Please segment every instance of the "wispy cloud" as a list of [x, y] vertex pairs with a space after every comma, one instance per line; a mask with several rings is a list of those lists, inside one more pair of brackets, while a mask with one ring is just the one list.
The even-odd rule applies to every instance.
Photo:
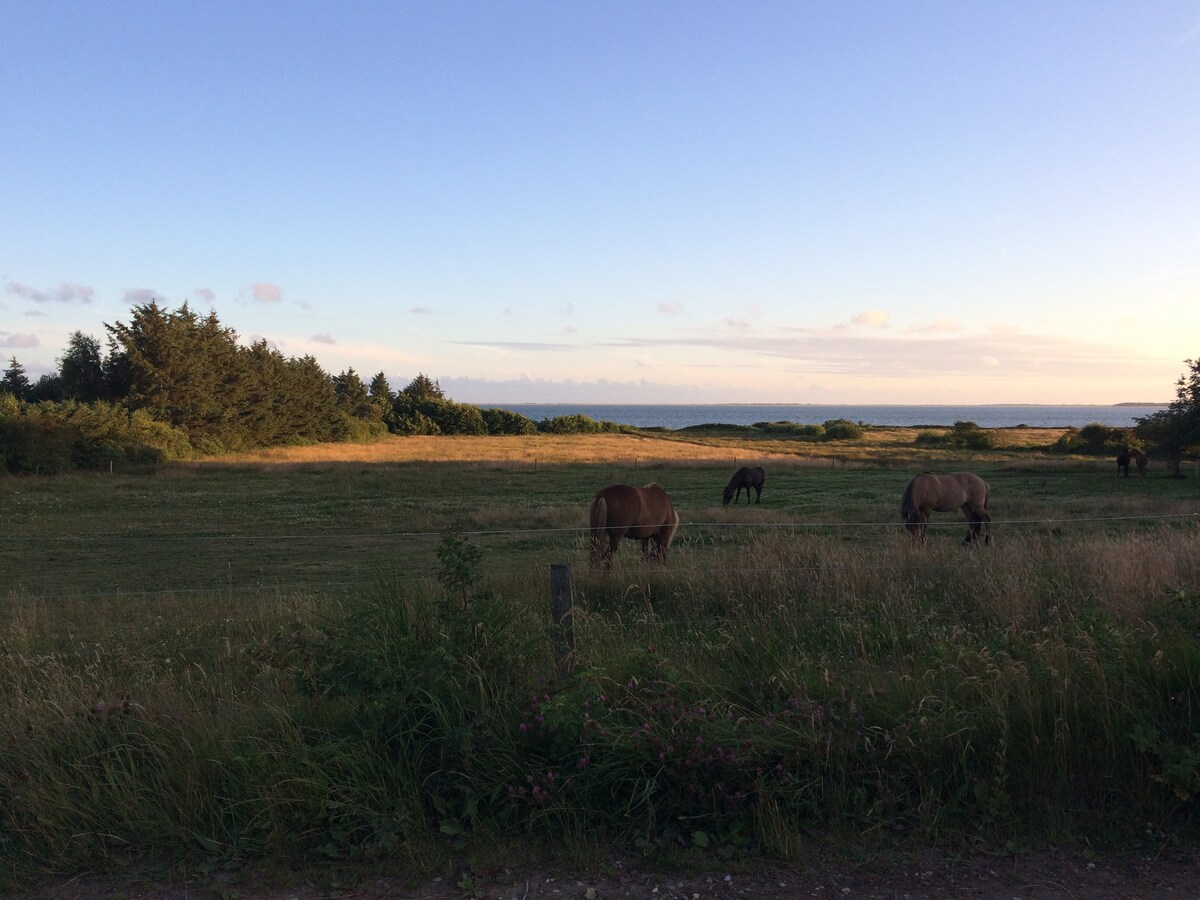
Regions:
[[250, 285], [250, 295], [253, 300], [260, 303], [281, 303], [283, 300], [283, 291], [279, 286], [273, 283], [265, 282], [257, 282]]
[[453, 341], [449, 343], [464, 346], [468, 346], [510, 351], [530, 351], [535, 352], [558, 351], [575, 349], [576, 345], [568, 343], [536, 342], [484, 341]]
[[62, 303], [91, 303], [94, 296], [94, 288], [69, 282], [62, 282], [55, 288], [44, 290], [39, 289], [14, 281], [8, 281], [5, 287], [6, 293], [28, 300], [39, 303], [57, 302]]
[[862, 312], [851, 317], [851, 322], [857, 326], [879, 329], [887, 328], [890, 318], [890, 314], [885, 310], [876, 309]]
[[751, 325], [750, 320], [743, 318], [723, 317], [722, 324], [727, 328], [737, 330], [748, 330]]
[[704, 350], [704, 365], [727, 365], [714, 351], [735, 354], [740, 365], [752, 364], [765, 369], [778, 369], [782, 358], [791, 373], [859, 375], [900, 379], [980, 375], [1056, 377], [1087, 377], [1090, 373], [1109, 371], [1117, 358], [1128, 372], [1159, 370], [1162, 360], [1137, 357], [1114, 347], [1091, 344], [1062, 337], [990, 330], [980, 333], [961, 333], [951, 341], [940, 335], [898, 337], [885, 332], [834, 328], [826, 329], [779, 328], [764, 332], [747, 329], [723, 329], [672, 338], [660, 337], [631, 338], [607, 342], [601, 346], [678, 351], [691, 347]]
[[31, 348], [39, 346], [39, 341], [36, 335], [32, 334], [8, 333], [0, 333], [3, 337], [0, 340], [0, 346], [8, 348]]
[[659, 313], [665, 316], [672, 317], [680, 315], [683, 311], [683, 307], [682, 303], [676, 301], [674, 302], [662, 302], [657, 304], [656, 308]]
[[334, 345], [337, 343], [331, 334], [327, 333], [314, 335], [310, 339], [314, 342], [329, 345]]
[[146, 288], [136, 288], [125, 291], [123, 299], [124, 303], [138, 305], [143, 304], [147, 304], [158, 299], [160, 295], [152, 289]]
[[584, 380], [536, 378], [525, 375], [517, 378], [499, 379], [464, 377], [440, 377], [439, 384], [448, 395], [461, 402], [481, 404], [574, 403], [659, 403], [704, 402], [710, 398], [707, 389], [693, 386], [682, 386], [641, 379], [634, 381], [616, 381], [603, 378]]
[[409, 313], [415, 315], [432, 315], [435, 311], [430, 308], [422, 306], [414, 306], [409, 309]]
[[210, 305], [215, 301], [216, 296], [214, 292], [207, 288], [199, 288], [193, 292], [195, 296], [204, 301]]
[[1169, 272], [1149, 277], [1146, 281], [1156, 282], [1169, 280], [1200, 274], [1200, 267]]
[[942, 318], [926, 324], [911, 327], [905, 330], [910, 333], [948, 333], [962, 331], [962, 326], [958, 323], [949, 319]]

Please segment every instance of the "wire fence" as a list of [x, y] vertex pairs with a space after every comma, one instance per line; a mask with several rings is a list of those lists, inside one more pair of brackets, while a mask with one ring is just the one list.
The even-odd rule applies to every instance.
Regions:
[[[407, 562], [401, 559], [394, 563], [376, 562], [376, 568], [361, 577], [331, 577], [315, 572], [303, 580], [272, 576], [260, 569], [204, 584], [146, 588], [131, 585], [84, 591], [55, 590], [53, 584], [34, 575], [6, 586], [9, 596], [41, 597], [51, 594], [56, 602], [149, 597], [267, 595], [326, 596], [333, 592], [359, 592], [384, 589], [393, 584], [436, 583], [437, 571], [427, 565], [422, 571], [400, 570]], [[677, 565], [636, 570], [636, 578], [710, 579], [720, 577], [781, 578], [839, 573], [896, 570], [930, 573], [963, 567], [962, 558], [943, 561], [918, 562], [913, 560], [872, 562], [860, 559], [845, 564], [731, 565], [726, 561], [703, 566]], [[141, 535], [116, 534], [62, 537], [61, 542], [142, 541], [250, 542], [254, 541], [421, 540], [445, 537], [446, 531], [395, 531], [391, 532], [315, 533], [311, 534]], [[1054, 528], [1102, 523], [1174, 523], [1200, 521], [1200, 512], [1001, 520], [991, 522], [997, 527]], [[690, 522], [682, 524], [695, 529], [781, 530], [896, 529], [905, 527], [898, 522], [789, 522]], [[459, 534], [476, 537], [574, 534], [582, 539], [592, 530], [586, 526], [462, 530]], [[547, 577], [549, 560], [532, 567], [489, 569], [479, 574], [482, 580], [494, 582], [523, 580], [537, 582]], [[610, 579], [608, 572], [580, 566], [578, 577], [585, 586]], [[929, 522], [929, 527], [963, 528], [963, 519]], [[274, 564], [290, 572], [296, 563], [295, 559], [277, 559]], [[28, 537], [24, 541], [41, 543], [48, 539]], [[358, 561], [351, 564], [359, 571], [368, 568]], [[584, 548], [577, 542], [573, 552]]]
[[[100, 540], [191, 541], [261, 541], [346, 540], [421, 539], [442, 538], [450, 531], [468, 537], [545, 535], [572, 533], [587, 534], [594, 530], [588, 525], [551, 527], [450, 529], [415, 531], [276, 533], [254, 533], [202, 534], [183, 532], [153, 533], [99, 533], [87, 535], [7, 535], [0, 538], [7, 543], [85, 543]], [[862, 528], [897, 529], [906, 527], [905, 523], [894, 521], [797, 521], [780, 522], [756, 521], [680, 521], [678, 528], [721, 528], [833, 529]], [[1065, 525], [1138, 521], [1200, 519], [1200, 512], [1181, 512], [1079, 517], [1045, 517], [1021, 519], [990, 519], [991, 527], [1037, 526], [1061, 527]], [[926, 522], [928, 528], [961, 527], [965, 520], [943, 519]], [[632, 526], [612, 525], [607, 528], [624, 528]]]

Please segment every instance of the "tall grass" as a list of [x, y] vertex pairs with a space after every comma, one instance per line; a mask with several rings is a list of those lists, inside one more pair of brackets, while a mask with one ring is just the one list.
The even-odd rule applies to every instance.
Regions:
[[488, 551], [453, 535], [440, 544], [438, 578], [379, 565], [368, 586], [313, 595], [275, 591], [70, 599], [13, 591], [4, 602], [0, 643], [0, 851], [10, 875], [129, 863], [216, 866], [232, 860], [401, 857], [420, 867], [452, 853], [485, 853], [522, 833], [554, 853], [613, 839], [656, 853], [774, 854], [796, 853], [813, 834], [831, 832], [871, 841], [1080, 839], [1130, 843], [1154, 835], [1195, 840], [1200, 779], [1200, 532], [1193, 523], [1071, 535], [1048, 528], [1012, 530], [990, 548], [961, 548], [956, 526], [919, 549], [894, 529], [863, 536], [797, 528], [701, 531], [660, 569], [619, 553], [611, 572], [575, 571], [577, 660], [573, 675], [557, 676], [544, 577], [524, 572], [490, 573]]

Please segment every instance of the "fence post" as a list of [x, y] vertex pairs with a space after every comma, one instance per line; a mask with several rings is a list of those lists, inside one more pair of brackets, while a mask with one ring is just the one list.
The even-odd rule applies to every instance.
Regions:
[[571, 572], [570, 566], [566, 564], [552, 564], [550, 570], [550, 592], [552, 619], [554, 633], [553, 637], [556, 665], [559, 675], [566, 675], [573, 671], [576, 663], [573, 627]]

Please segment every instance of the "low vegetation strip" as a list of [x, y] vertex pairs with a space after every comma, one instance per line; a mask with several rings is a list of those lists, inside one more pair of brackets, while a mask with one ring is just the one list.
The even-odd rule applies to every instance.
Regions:
[[[803, 528], [806, 522], [887, 522], [910, 472], [864, 460], [860, 468], [770, 464], [761, 504], [721, 507], [731, 461], [635, 460], [619, 450], [609, 460], [498, 467], [467, 461], [171, 464], [143, 474], [0, 481], [11, 535], [77, 537], [75, 542], [4, 541], [0, 560], [13, 578], [0, 606], [0, 853], [9, 885], [43, 873], [137, 866], [207, 872], [231, 866], [386, 860], [416, 873], [467, 858], [485, 867], [523, 840], [563, 860], [612, 844], [658, 861], [796, 859], [823, 835], [877, 848], [924, 842], [1018, 848], [1044, 841], [1126, 847], [1196, 844], [1200, 770], [1200, 528], [1185, 515], [1200, 508], [1196, 479], [1120, 479], [1093, 462], [1010, 460], [990, 449], [969, 460], [991, 483], [997, 518], [1110, 520], [1005, 531], [985, 550], [960, 547], [964, 522], [952, 513], [920, 549], [897, 529]], [[622, 550], [609, 570], [588, 571], [581, 521], [596, 486], [611, 481], [663, 483], [695, 526], [679, 531], [668, 566], [649, 566]], [[576, 657], [569, 673], [559, 668], [545, 582], [550, 562], [573, 563]], [[508, 534], [464, 534], [509, 526]]]

